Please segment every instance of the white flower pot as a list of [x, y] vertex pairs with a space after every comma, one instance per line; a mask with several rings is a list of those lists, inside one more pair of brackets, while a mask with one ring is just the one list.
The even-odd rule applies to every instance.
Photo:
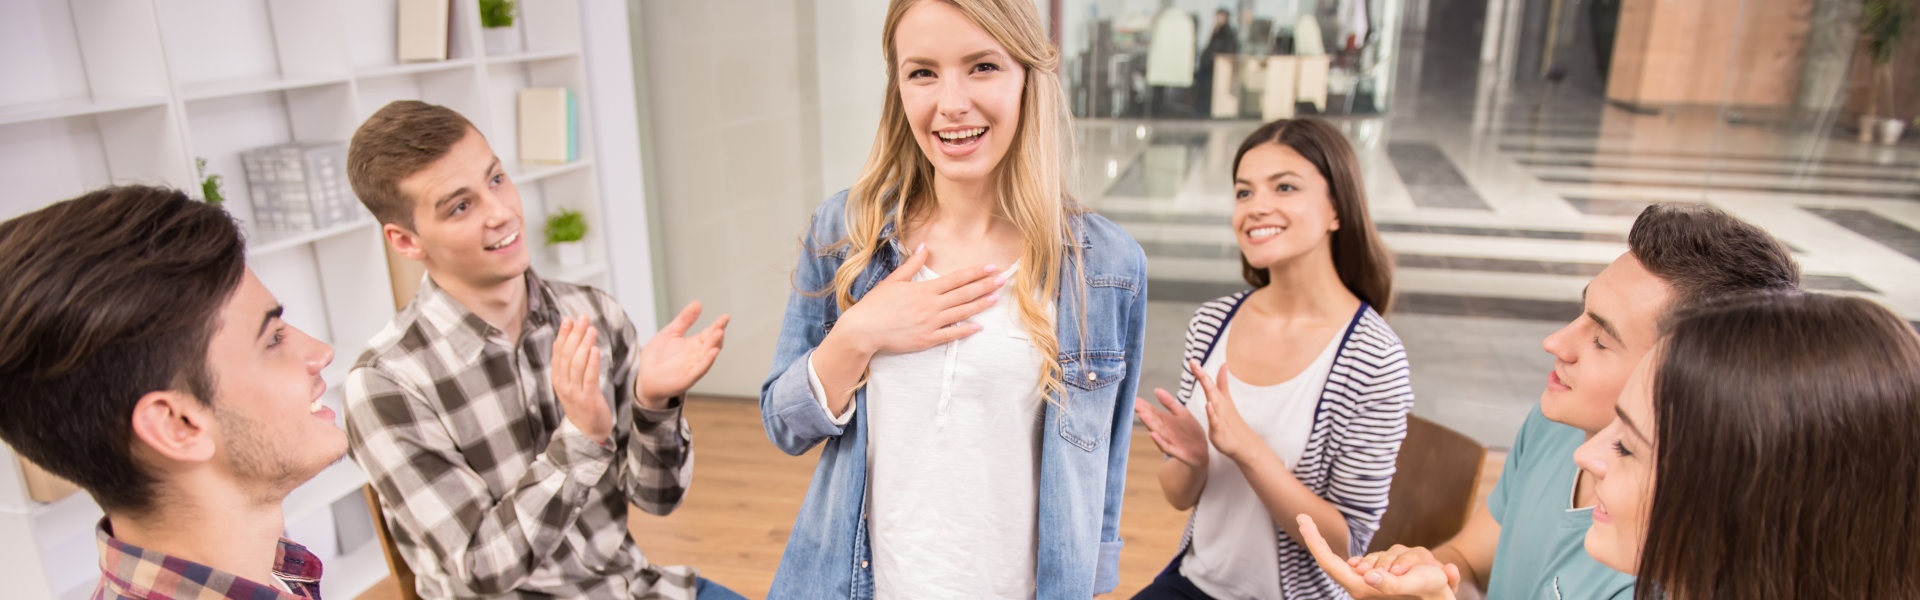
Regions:
[[554, 244], [550, 247], [554, 250], [555, 257], [559, 265], [565, 267], [577, 267], [587, 264], [586, 249], [582, 243], [577, 241]]
[[518, 22], [514, 26], [491, 28], [483, 28], [483, 40], [487, 55], [494, 56], [522, 53], [524, 46], [523, 40]]

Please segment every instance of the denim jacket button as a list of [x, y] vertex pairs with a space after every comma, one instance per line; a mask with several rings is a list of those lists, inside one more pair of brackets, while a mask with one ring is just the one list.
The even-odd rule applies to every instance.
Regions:
[[1098, 381], [1098, 374], [1094, 372], [1089, 372], [1086, 378], [1090, 381]]
[[863, 559], [860, 563], [860, 568], [864, 570], [869, 568], [869, 561]]

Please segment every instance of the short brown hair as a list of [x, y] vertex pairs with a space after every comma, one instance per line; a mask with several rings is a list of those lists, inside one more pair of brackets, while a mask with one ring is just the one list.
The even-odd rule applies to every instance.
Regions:
[[1787, 248], [1766, 231], [1705, 204], [1659, 203], [1645, 208], [1636, 219], [1628, 235], [1629, 252], [1650, 272], [1667, 283], [1674, 290], [1664, 314], [1720, 297], [1754, 292], [1796, 290], [1801, 282], [1799, 269]]
[[[1330, 123], [1316, 118], [1276, 120], [1261, 127], [1246, 138], [1235, 154], [1230, 177], [1237, 177], [1242, 157], [1261, 144], [1273, 143], [1291, 148], [1312, 163], [1329, 185], [1329, 197], [1339, 223], [1339, 229], [1331, 233], [1332, 258], [1340, 279], [1347, 289], [1382, 314], [1389, 313], [1392, 304], [1393, 260], [1370, 217], [1359, 160], [1344, 135]], [[1267, 286], [1272, 278], [1267, 270], [1254, 268], [1241, 253], [1244, 279], [1255, 288]]]
[[1920, 519], [1913, 510], [1920, 497], [1920, 371], [1920, 339], [1909, 325], [1885, 308], [1862, 298], [1778, 291], [1724, 298], [1680, 311], [1660, 349], [1653, 384], [1654, 479], [1635, 596], [1642, 598], [1770, 598], [1835, 599], [1920, 597]]
[[348, 156], [348, 174], [353, 191], [370, 212], [383, 224], [390, 223], [412, 230], [414, 203], [399, 190], [399, 182], [445, 155], [471, 131], [478, 133], [469, 120], [449, 108], [415, 100], [398, 100], [385, 105], [358, 128], [351, 139]]
[[213, 382], [205, 361], [220, 310], [242, 280], [245, 266], [244, 243], [238, 226], [221, 207], [190, 199], [178, 190], [141, 186], [109, 187], [0, 223], [0, 435], [24, 457], [84, 488], [107, 511], [139, 515], [152, 507], [154, 477], [132, 458], [132, 413], [139, 399], [150, 391], [185, 390], [205, 405], [212, 402]]

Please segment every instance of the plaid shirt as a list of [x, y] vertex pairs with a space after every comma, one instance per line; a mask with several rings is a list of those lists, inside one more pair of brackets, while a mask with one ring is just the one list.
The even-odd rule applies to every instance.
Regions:
[[302, 546], [283, 538], [279, 540], [272, 571], [293, 592], [291, 596], [269, 582], [256, 582], [186, 560], [121, 542], [112, 535], [110, 523], [103, 517], [95, 530], [100, 557], [101, 580], [90, 598], [94, 600], [214, 600], [233, 599], [266, 600], [285, 598], [320, 599], [319, 581], [322, 571], [321, 561]]
[[[428, 599], [478, 597], [659, 598], [692, 600], [697, 578], [690, 567], [657, 567], [648, 562], [626, 531], [629, 502], [652, 514], [666, 515], [680, 504], [692, 474], [692, 439], [677, 398], [667, 409], [643, 409], [636, 404], [637, 334], [624, 312], [608, 295], [592, 288], [542, 280], [527, 271], [528, 310], [517, 345], [427, 279], [410, 305], [373, 339], [349, 372], [346, 384], [346, 421], [352, 455], [367, 473], [380, 498], [396, 546], [416, 575], [418, 593]], [[548, 378], [550, 354], [561, 318], [590, 315], [602, 357], [602, 391], [614, 407], [615, 425], [609, 444], [598, 445], [567, 421]]]

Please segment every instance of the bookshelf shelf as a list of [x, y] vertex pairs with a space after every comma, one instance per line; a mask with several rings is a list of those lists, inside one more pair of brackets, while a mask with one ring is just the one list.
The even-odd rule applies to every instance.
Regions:
[[262, 93], [282, 91], [347, 83], [349, 78], [341, 77], [305, 77], [283, 78], [275, 76], [240, 78], [183, 85], [180, 96], [183, 100], [191, 102]]
[[509, 175], [516, 183], [523, 184], [535, 182], [555, 176], [571, 173], [592, 166], [592, 160], [584, 158], [573, 162], [560, 164], [524, 163], [519, 162], [509, 163], [515, 167], [509, 171]]
[[559, 59], [575, 58], [579, 57], [581, 53], [579, 49], [564, 49], [524, 52], [492, 56], [486, 58], [487, 63], [496, 65]]
[[283, 503], [283, 513], [288, 521], [296, 521], [330, 507], [332, 503], [350, 493], [359, 492], [368, 479], [353, 460], [344, 459], [324, 469], [321, 473], [294, 490]]
[[444, 71], [466, 68], [470, 68], [478, 63], [471, 59], [457, 59], [449, 61], [409, 63], [361, 69], [356, 72], [355, 77], [359, 79], [368, 79]]
[[0, 107], [0, 126], [19, 123], [83, 116], [146, 108], [165, 107], [169, 99], [162, 96], [104, 100], [94, 100], [80, 99], [39, 102], [19, 105]]
[[538, 272], [551, 274], [544, 276], [550, 279], [578, 284], [593, 285], [595, 279], [606, 274], [608, 270], [604, 263], [590, 263], [576, 266], [564, 267], [554, 263]]
[[318, 241], [353, 232], [375, 227], [377, 223], [370, 215], [363, 219], [315, 231], [295, 232], [277, 232], [271, 231], [259, 233], [257, 238], [249, 240], [248, 257], [264, 256], [303, 246]]
[[[396, 15], [403, 0], [360, 0], [344, 3], [285, 0], [223, 0], [210, 4], [156, 0], [66, 0], [58, 10], [25, 11], [0, 31], [36, 51], [0, 56], [7, 104], [0, 104], [0, 176], [20, 184], [0, 202], [0, 221], [113, 182], [167, 185], [200, 197], [197, 158], [207, 158], [208, 172], [223, 176], [228, 211], [244, 224], [253, 222], [252, 197], [239, 154], [258, 147], [289, 142], [345, 142], [367, 116], [394, 99], [421, 99], [461, 111], [487, 137], [521, 189], [529, 229], [537, 231], [546, 214], [564, 207], [582, 211], [589, 218], [588, 265], [560, 270], [537, 244], [531, 251], [542, 276], [606, 286], [619, 263], [605, 252], [600, 231], [646, 230], [643, 213], [632, 223], [603, 223], [604, 189], [641, 190], [638, 172], [603, 173], [595, 163], [639, 164], [636, 155], [601, 156], [594, 143], [594, 109], [603, 102], [588, 83], [589, 62], [626, 65], [633, 50], [625, 26], [581, 14], [618, 12], [584, 0], [524, 3], [510, 44], [495, 46], [470, 0], [450, 2], [447, 61], [398, 63]], [[334, 362], [322, 371], [328, 405], [339, 411], [346, 372], [372, 335], [394, 315], [395, 298], [408, 299], [419, 277], [389, 267], [376, 221], [366, 219], [307, 232], [249, 231], [248, 266], [287, 308], [287, 321], [334, 346]], [[39, 600], [88, 597], [98, 574], [91, 531], [102, 512], [84, 492], [47, 503], [32, 502], [11, 450], [0, 444], [0, 540], [0, 575], [11, 583], [6, 597]], [[518, 162], [515, 92], [528, 87], [567, 87], [578, 100], [578, 160], [565, 164], [525, 164]], [[361, 492], [366, 477], [352, 461], [341, 461], [300, 487], [285, 502], [289, 530], [324, 532]], [[324, 556], [326, 596], [351, 600], [388, 574], [377, 541]], [[611, 96], [611, 111], [634, 113], [630, 82], [622, 80], [629, 94]], [[651, 314], [651, 298], [632, 298], [631, 313]], [[618, 33], [589, 40], [588, 28]]]

